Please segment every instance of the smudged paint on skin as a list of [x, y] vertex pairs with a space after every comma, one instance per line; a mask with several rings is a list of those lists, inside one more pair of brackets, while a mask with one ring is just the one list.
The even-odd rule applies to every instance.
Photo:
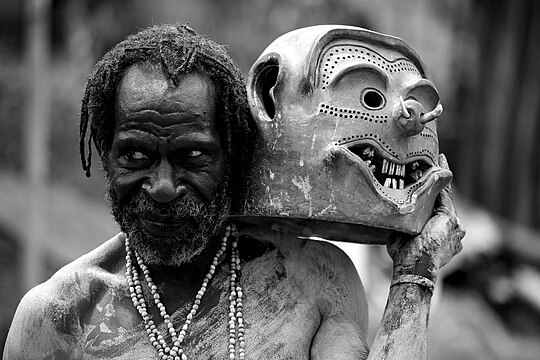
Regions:
[[107, 318], [117, 317], [116, 316], [116, 312], [112, 303], [110, 303], [105, 306], [105, 312], [104, 316]]
[[99, 348], [118, 341], [122, 340], [122, 335], [126, 334], [127, 330], [121, 326], [117, 314], [117, 310], [115, 307], [115, 303], [118, 298], [116, 291], [110, 287], [99, 303], [96, 304], [94, 314], [89, 324], [86, 325], [85, 334], [86, 332], [86, 347], [91, 348]]
[[109, 328], [105, 323], [101, 323], [99, 326], [100, 332], [103, 333], [112, 333], [112, 332]]

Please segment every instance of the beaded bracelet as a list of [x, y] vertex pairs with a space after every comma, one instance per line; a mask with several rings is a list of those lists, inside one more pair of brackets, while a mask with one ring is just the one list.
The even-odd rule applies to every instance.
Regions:
[[404, 275], [397, 275], [399, 276], [393, 278], [391, 283], [391, 287], [392, 286], [403, 283], [411, 283], [416, 284], [427, 288], [432, 294], [435, 286], [433, 281], [423, 276], [410, 274], [406, 274]]

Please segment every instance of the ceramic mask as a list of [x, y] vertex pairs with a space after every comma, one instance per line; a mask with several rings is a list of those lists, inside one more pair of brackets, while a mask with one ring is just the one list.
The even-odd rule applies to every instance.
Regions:
[[243, 215], [274, 223], [288, 223], [305, 235], [348, 241], [384, 243], [389, 231], [379, 231], [362, 237], [365, 227], [418, 234], [431, 215], [437, 194], [451, 181], [452, 172], [439, 166], [439, 149], [436, 120], [442, 112], [439, 94], [431, 81], [421, 60], [414, 50], [401, 39], [356, 27], [323, 25], [300, 29], [281, 36], [266, 49], [250, 70], [247, 87], [251, 110], [259, 125], [264, 143], [258, 167], [252, 177], [252, 184]]

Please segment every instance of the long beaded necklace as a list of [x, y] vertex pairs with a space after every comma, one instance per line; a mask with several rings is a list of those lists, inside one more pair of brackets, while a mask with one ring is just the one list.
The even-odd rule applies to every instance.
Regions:
[[[221, 245], [211, 264], [208, 272], [204, 279], [200, 289], [195, 297], [193, 304], [179, 333], [178, 334], [160, 298], [158, 290], [151, 277], [149, 270], [138, 253], [130, 248], [130, 241], [127, 235], [125, 240], [126, 256], [126, 277], [133, 303], [142, 317], [150, 342], [156, 350], [161, 360], [187, 360], [187, 356], [181, 347], [187, 333], [188, 328], [197, 312], [204, 294], [227, 247], [228, 238], [233, 235], [230, 263], [229, 286], [229, 311], [228, 315], [229, 341], [228, 347], [229, 359], [236, 359], [237, 354], [239, 359], [245, 359], [245, 347], [243, 313], [243, 292], [238, 280], [238, 273], [240, 269], [240, 260], [237, 247], [238, 231], [234, 225], [228, 225]], [[151, 291], [153, 298], [171, 338], [172, 344], [168, 344], [165, 338], [158, 329], [147, 310], [147, 306], [143, 293], [138, 271], [133, 262], [134, 257], [145, 278], [147, 284]]]

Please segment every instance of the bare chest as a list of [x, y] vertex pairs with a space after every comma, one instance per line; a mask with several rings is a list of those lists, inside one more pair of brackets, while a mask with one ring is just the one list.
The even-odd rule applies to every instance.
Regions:
[[[320, 316], [314, 299], [283, 269], [263, 268], [258, 267], [250, 273], [249, 267], [245, 269], [242, 280], [244, 306], [243, 313], [246, 359], [308, 359], [311, 341], [320, 323]], [[97, 303], [86, 319], [78, 345], [86, 359], [158, 359], [157, 351], [151, 344], [140, 315], [135, 309], [126, 294], [116, 294], [108, 291]], [[199, 310], [189, 325], [184, 342], [180, 346], [189, 359], [219, 359], [228, 358], [229, 350], [229, 302], [228, 279], [224, 276], [215, 279], [202, 301]], [[186, 303], [171, 315], [172, 322], [178, 333], [184, 324], [191, 305]], [[169, 341], [164, 323], [158, 320], [158, 329]]]

